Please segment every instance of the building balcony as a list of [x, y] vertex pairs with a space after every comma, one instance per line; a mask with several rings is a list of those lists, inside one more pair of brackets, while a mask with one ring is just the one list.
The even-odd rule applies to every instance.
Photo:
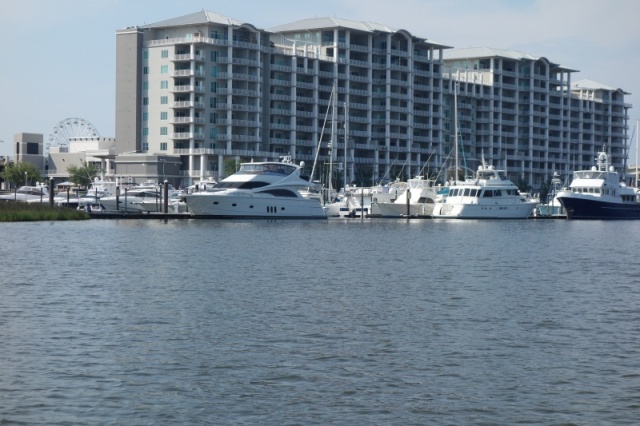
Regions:
[[205, 138], [204, 134], [195, 133], [191, 132], [184, 132], [180, 133], [173, 133], [171, 139], [176, 140], [192, 140], [190, 139], [199, 140], [204, 140]]
[[201, 70], [182, 69], [180, 70], [175, 70], [170, 72], [170, 76], [173, 77], [189, 77], [191, 76], [204, 78], [205, 77], [205, 73]]
[[207, 59], [202, 55], [188, 54], [177, 54], [179, 55], [174, 55], [171, 59], [171, 61], [193, 61], [191, 60], [203, 62]]
[[239, 58], [235, 57], [232, 59], [232, 63], [236, 65], [244, 65], [258, 68], [262, 66], [261, 65], [260, 61], [243, 58]]
[[204, 124], [205, 121], [204, 118], [198, 117], [193, 117], [189, 116], [191, 117], [175, 117], [170, 119], [168, 123], [175, 124]]
[[194, 108], [203, 109], [205, 108], [205, 104], [203, 102], [185, 101], [179, 101], [173, 103], [173, 108]]
[[187, 93], [192, 92], [203, 93], [205, 92], [205, 88], [201, 86], [186, 85], [182, 85], [180, 86], [174, 86], [171, 90], [172, 93]]

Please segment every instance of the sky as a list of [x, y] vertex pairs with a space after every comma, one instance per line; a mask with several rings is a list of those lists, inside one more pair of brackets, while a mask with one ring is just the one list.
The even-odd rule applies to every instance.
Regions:
[[[265, 29], [307, 18], [328, 16], [358, 21], [369, 21], [408, 31], [413, 35], [454, 47], [484, 47], [518, 50], [579, 71], [572, 76], [572, 82], [587, 79], [632, 93], [624, 99], [635, 107], [630, 110], [629, 134], [634, 132], [636, 120], [640, 120], [640, 24], [640, 0], [326, 0], [320, 1], [264, 0], [0, 0], [0, 37], [2, 48], [0, 62], [0, 155], [13, 155], [13, 134], [23, 132], [44, 134], [45, 144], [56, 124], [69, 118], [81, 118], [92, 124], [102, 137], [115, 137], [115, 30], [135, 25], [144, 25], [204, 10], [208, 10]], [[635, 164], [635, 136], [633, 136], [630, 163]]]

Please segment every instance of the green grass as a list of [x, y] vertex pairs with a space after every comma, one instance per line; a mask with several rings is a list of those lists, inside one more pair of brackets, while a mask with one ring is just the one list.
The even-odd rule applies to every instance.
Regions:
[[51, 221], [74, 220], [85, 220], [90, 218], [89, 214], [83, 211], [62, 207], [51, 207], [45, 203], [30, 203], [11, 201], [0, 201], [0, 222], [35, 221]]

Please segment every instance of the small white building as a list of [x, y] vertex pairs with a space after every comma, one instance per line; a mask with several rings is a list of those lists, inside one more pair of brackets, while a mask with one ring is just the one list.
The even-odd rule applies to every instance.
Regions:
[[115, 138], [99, 137], [74, 137], [69, 139], [69, 146], [60, 146], [50, 147], [48, 156], [45, 160], [45, 174], [49, 177], [53, 177], [55, 181], [66, 180], [69, 176], [68, 169], [71, 165], [80, 167], [86, 164], [95, 164], [102, 175], [109, 177], [114, 175], [115, 142]]

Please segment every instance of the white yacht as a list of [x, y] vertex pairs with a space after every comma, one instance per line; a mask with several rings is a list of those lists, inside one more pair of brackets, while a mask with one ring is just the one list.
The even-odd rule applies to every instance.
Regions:
[[242, 163], [239, 171], [224, 179], [212, 189], [205, 192], [194, 192], [185, 196], [187, 206], [193, 216], [217, 218], [302, 218], [327, 219], [319, 199], [304, 198], [299, 191], [310, 186], [309, 181], [302, 178], [300, 174], [303, 163], [299, 166], [292, 163], [290, 156], [286, 156], [276, 161]]
[[[161, 212], [163, 209], [163, 198], [162, 196], [163, 188], [154, 181], [146, 181], [138, 185], [121, 191], [119, 196], [114, 195], [110, 195], [100, 198], [99, 203], [101, 209], [107, 211], [120, 211], [136, 213], [137, 212]], [[170, 203], [177, 202], [177, 197], [178, 191], [170, 185], [169, 190], [169, 197]]]
[[49, 191], [47, 186], [38, 184], [39, 185], [28, 185], [20, 186], [15, 192], [2, 195], [0, 195], [0, 201], [19, 201], [31, 203], [41, 203], [39, 202], [48, 203], [49, 201]]
[[[149, 188], [152, 192], [155, 191], [154, 195], [157, 194], [157, 197], [146, 193], [148, 196], [144, 197], [140, 200], [134, 201], [132, 204], [137, 206], [141, 211], [148, 212], [162, 212], [164, 207], [164, 189], [161, 184], [153, 189]], [[168, 211], [175, 213], [182, 213], [186, 212], [186, 204], [184, 201], [185, 191], [176, 189], [170, 183], [168, 186], [167, 199]], [[209, 182], [198, 188], [202, 191], [208, 191], [212, 188], [214, 184]], [[130, 189], [129, 194], [132, 193]]]
[[332, 201], [325, 204], [323, 208], [328, 218], [345, 218], [352, 217], [351, 211], [349, 203], [349, 194], [345, 195], [344, 188], [332, 199]]
[[408, 186], [403, 193], [398, 196], [394, 201], [382, 202], [377, 202], [376, 204], [380, 216], [389, 218], [410, 217], [428, 217], [432, 215], [437, 196], [437, 192], [435, 186], [435, 181], [426, 179], [421, 176], [417, 176], [407, 181]]
[[500, 219], [509, 219], [526, 218], [530, 216], [536, 206], [536, 202], [528, 199], [519, 193], [517, 186], [506, 177], [505, 171], [495, 169], [491, 166], [486, 165], [483, 159], [483, 165], [479, 166], [474, 179], [468, 179], [450, 187], [447, 195], [436, 201], [433, 212], [432, 217], [441, 218], [477, 219], [481, 218]]
[[92, 184], [84, 195], [78, 197], [78, 209], [85, 210], [100, 210], [100, 201], [102, 198], [114, 195], [118, 183], [109, 179], [100, 178], [96, 176]]

